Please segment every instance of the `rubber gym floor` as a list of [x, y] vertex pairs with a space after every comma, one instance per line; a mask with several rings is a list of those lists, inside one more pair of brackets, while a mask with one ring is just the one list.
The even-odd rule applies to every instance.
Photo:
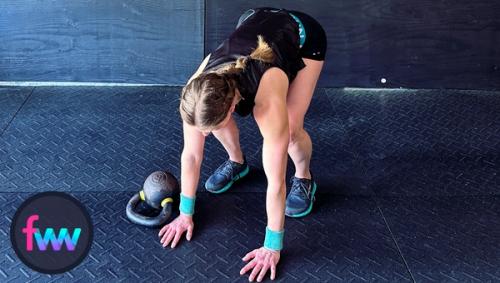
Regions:
[[[235, 116], [239, 125], [242, 148], [251, 167], [250, 174], [224, 194], [213, 196], [204, 190], [203, 183], [217, 166], [229, 157], [213, 135], [207, 138], [195, 216], [195, 233], [191, 242], [184, 241], [175, 249], [163, 249], [157, 238], [158, 229], [147, 229], [131, 224], [125, 216], [125, 207], [128, 200], [140, 187], [146, 176], [157, 170], [167, 170], [180, 178], [180, 155], [182, 148], [182, 130], [178, 109], [180, 87], [2, 87], [0, 91], [0, 276], [1, 282], [142, 282], [165, 281], [200, 282], [246, 282], [249, 276], [239, 276], [244, 254], [262, 245], [266, 223], [265, 204], [266, 179], [262, 169], [262, 139], [253, 118]], [[301, 219], [286, 219], [285, 247], [278, 267], [277, 282], [500, 282], [500, 92], [448, 90], [416, 90], [324, 89], [318, 88], [304, 122], [313, 142], [311, 169], [318, 185], [317, 201], [311, 214]], [[14, 213], [21, 202], [34, 193], [44, 191], [64, 191], [81, 200], [90, 212], [95, 229], [92, 249], [83, 263], [71, 271], [58, 275], [44, 275], [32, 271], [17, 259], [9, 241], [9, 226]], [[293, 164], [289, 158], [287, 184], [294, 171]]]

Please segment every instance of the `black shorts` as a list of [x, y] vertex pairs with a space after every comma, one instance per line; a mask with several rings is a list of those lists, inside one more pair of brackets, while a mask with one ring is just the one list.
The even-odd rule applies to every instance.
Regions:
[[[327, 47], [327, 41], [326, 34], [320, 23], [312, 17], [302, 12], [293, 10], [286, 10], [297, 17], [298, 17], [304, 26], [306, 34], [306, 38], [304, 44], [300, 50], [300, 55], [304, 58], [312, 59], [313, 60], [324, 61], [326, 53]], [[256, 11], [253, 9], [249, 9], [243, 13], [240, 17], [238, 21], [237, 28], [248, 18]]]
[[306, 33], [306, 38], [304, 44], [301, 49], [300, 53], [303, 58], [307, 58], [324, 62], [327, 48], [327, 41], [326, 34], [321, 24], [312, 17], [300, 11], [288, 10], [290, 12], [294, 15], [299, 18], [303, 25]]

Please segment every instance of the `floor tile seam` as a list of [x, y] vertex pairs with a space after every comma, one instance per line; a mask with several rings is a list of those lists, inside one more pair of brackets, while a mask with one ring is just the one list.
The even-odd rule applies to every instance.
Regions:
[[[374, 198], [372, 197], [391, 199], [408, 199], [431, 198], [495, 198], [500, 198], [500, 195], [490, 195], [486, 194], [482, 195], [396, 195], [398, 196], [390, 195], [379, 195], [371, 194], [373, 195], [351, 194], [325, 193], [317, 192], [317, 195], [333, 196], [342, 197], [365, 198]], [[133, 193], [137, 191], [131, 190], [55, 190], [59, 192], [73, 193], [121, 193], [119, 192], [128, 193]], [[233, 195], [256, 194], [265, 194], [265, 191], [246, 191], [242, 192], [226, 192], [224, 195], [228, 194]], [[0, 190], [0, 194], [5, 193], [34, 193], [43, 192], [49, 190], [39, 191], [4, 191]], [[208, 192], [197, 192], [198, 194], [202, 194], [218, 196]]]
[[385, 195], [375, 194], [375, 196], [379, 198], [390, 199], [409, 199], [430, 198], [446, 198], [450, 199], [457, 198], [496, 198], [500, 197], [500, 194], [487, 194], [455, 195], [447, 195], [437, 194], [415, 195]]
[[376, 195], [373, 199], [374, 200], [378, 210], [386, 226], [387, 230], [388, 230], [399, 255], [403, 262], [407, 271], [411, 278], [413, 282], [417, 282], [416, 281], [413, 274], [412, 273], [407, 261], [405, 258], [399, 245], [385, 216], [379, 203], [378, 198]]
[[[61, 190], [55, 190], [56, 192], [75, 193], [137, 193], [137, 191], [131, 190], [124, 191], [118, 190]], [[315, 195], [324, 196], [350, 197], [355, 198], [362, 198], [366, 199], [374, 197], [373, 195], [365, 195], [345, 194], [323, 193], [318, 193]], [[0, 194], [6, 193], [39, 193], [49, 191], [55, 191], [53, 190], [45, 190], [41, 191], [0, 191]], [[259, 194], [266, 194], [266, 192], [230, 192], [223, 195], [238, 195]], [[217, 196], [221, 195], [217, 195], [207, 192], [197, 192], [197, 194], [203, 194]]]
[[384, 88], [362, 87], [318, 87], [323, 88], [329, 91], [338, 91], [342, 90], [347, 91], [363, 91], [375, 93], [395, 93], [393, 92], [410, 93], [419, 91], [428, 92], [437, 92], [447, 94], [455, 94], [457, 91], [461, 94], [466, 94], [470, 92], [470, 95], [482, 95], [480, 94], [495, 96], [500, 94], [500, 90], [494, 89], [474, 89], [436, 88]]
[[36, 87], [32, 87], [29, 94], [25, 99], [21, 105], [16, 111], [10, 120], [4, 128], [0, 130], [0, 138], [2, 138], [4, 134], [10, 126], [18, 114], [32, 95]]

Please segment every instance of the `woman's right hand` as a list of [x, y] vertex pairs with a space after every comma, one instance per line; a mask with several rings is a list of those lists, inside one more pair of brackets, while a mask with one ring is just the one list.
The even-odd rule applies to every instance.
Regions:
[[183, 233], [187, 231], [186, 238], [189, 242], [191, 239], [194, 227], [194, 223], [191, 216], [187, 215], [181, 213], [178, 217], [168, 224], [163, 227], [160, 231], [158, 235], [160, 238], [160, 242], [164, 247], [168, 246], [171, 241], [171, 248], [175, 248], [181, 237]]

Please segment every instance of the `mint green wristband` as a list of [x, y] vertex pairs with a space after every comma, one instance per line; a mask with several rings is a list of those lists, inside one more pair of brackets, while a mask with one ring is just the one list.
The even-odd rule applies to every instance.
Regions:
[[266, 232], [264, 244], [264, 247], [268, 249], [278, 251], [282, 249], [283, 248], [283, 244], [284, 230], [280, 231], [274, 231], [266, 227]]
[[184, 195], [181, 192], [180, 197], [180, 201], [179, 210], [184, 214], [189, 215], [193, 215], [194, 213], [195, 197], [193, 198], [188, 197]]

